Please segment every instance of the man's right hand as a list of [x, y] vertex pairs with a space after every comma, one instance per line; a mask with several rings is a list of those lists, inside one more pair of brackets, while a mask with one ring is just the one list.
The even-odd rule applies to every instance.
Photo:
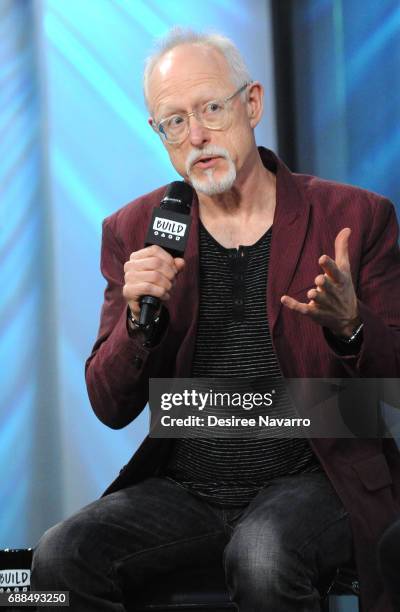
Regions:
[[123, 295], [126, 300], [135, 319], [139, 320], [140, 312], [140, 307], [139, 300], [141, 296], [150, 295], [158, 298], [162, 301], [167, 301], [170, 297], [170, 292], [173, 286], [175, 278], [179, 271], [184, 267], [185, 263], [183, 258], [174, 258], [166, 251], [158, 245], [152, 245], [132, 253], [129, 260], [124, 264], [125, 282], [123, 289]]

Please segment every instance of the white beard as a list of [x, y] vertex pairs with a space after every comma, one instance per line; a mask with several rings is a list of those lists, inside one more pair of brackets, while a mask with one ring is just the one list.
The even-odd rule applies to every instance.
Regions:
[[[202, 149], [193, 149], [186, 160], [186, 171], [191, 183], [195, 190], [210, 196], [223, 193], [231, 189], [236, 179], [236, 169], [228, 151], [221, 147], [211, 145]], [[214, 178], [215, 168], [208, 168], [202, 171], [202, 176], [196, 175], [192, 172], [192, 166], [200, 157], [217, 155], [224, 158], [227, 162], [228, 168], [219, 179]]]

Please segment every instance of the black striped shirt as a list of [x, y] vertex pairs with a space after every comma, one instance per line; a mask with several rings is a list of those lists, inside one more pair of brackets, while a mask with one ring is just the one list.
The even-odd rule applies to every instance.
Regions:
[[[272, 227], [255, 244], [234, 249], [223, 248], [200, 223], [200, 303], [198, 329], [192, 371], [192, 378], [233, 378], [274, 377], [282, 380], [282, 374], [273, 348], [267, 318], [266, 289]], [[320, 466], [307, 440], [303, 438], [211, 438], [196, 437], [176, 440], [165, 474], [214, 504], [234, 506], [248, 503], [259, 490], [273, 479], [286, 475], [319, 470]], [[279, 401], [275, 403], [273, 417], [295, 416], [292, 405], [282, 383], [279, 395]]]

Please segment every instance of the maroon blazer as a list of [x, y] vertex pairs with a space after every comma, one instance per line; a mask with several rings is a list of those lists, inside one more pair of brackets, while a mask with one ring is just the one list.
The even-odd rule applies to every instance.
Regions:
[[[267, 288], [268, 320], [272, 341], [284, 376], [290, 378], [357, 377], [400, 378], [400, 256], [398, 244], [398, 227], [393, 205], [381, 196], [353, 187], [293, 173], [270, 151], [260, 148], [263, 164], [277, 175], [277, 204], [274, 218]], [[168, 305], [169, 324], [158, 345], [152, 348], [144, 348], [140, 332], [135, 339], [128, 335], [126, 323], [126, 304], [122, 294], [124, 279], [123, 266], [132, 252], [142, 248], [153, 208], [158, 205], [165, 190], [165, 186], [128, 204], [104, 221], [101, 262], [102, 272], [107, 281], [98, 337], [86, 365], [86, 380], [91, 404], [99, 419], [111, 428], [123, 428], [140, 413], [148, 401], [148, 378], [190, 377], [197, 327], [199, 296], [198, 201], [194, 198], [192, 209], [193, 222], [185, 256], [186, 266], [179, 275]], [[383, 592], [376, 565], [376, 542], [384, 530], [400, 513], [400, 454], [392, 439], [311, 439], [310, 443], [351, 518], [364, 610], [374, 612], [389, 612], [391, 608]], [[284, 293], [304, 301], [316, 275], [321, 272], [317, 261], [324, 252], [334, 258], [334, 239], [343, 226], [352, 228], [349, 246], [352, 275], [359, 300], [359, 312], [364, 324], [364, 341], [359, 355], [343, 357], [335, 353], [324, 337], [322, 328], [309, 319], [283, 307], [279, 299]], [[112, 492], [157, 473], [167, 460], [172, 440], [147, 438], [105, 493]]]

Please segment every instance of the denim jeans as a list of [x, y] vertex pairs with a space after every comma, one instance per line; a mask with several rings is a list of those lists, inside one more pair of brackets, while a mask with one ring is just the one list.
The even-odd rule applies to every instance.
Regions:
[[227, 585], [231, 597], [240, 612], [315, 612], [320, 609], [320, 597], [317, 586], [323, 578], [333, 574], [335, 568], [352, 561], [352, 538], [348, 515], [323, 471], [276, 479], [262, 489], [248, 505], [235, 508], [219, 507], [204, 501], [169, 479], [154, 477], [95, 501], [64, 521], [49, 529], [40, 540], [34, 555], [31, 587], [36, 590], [70, 590], [71, 612], [123, 612], [123, 586], [129, 584], [130, 591], [137, 589], [151, 576], [154, 585], [161, 574], [185, 568], [224, 564]]

